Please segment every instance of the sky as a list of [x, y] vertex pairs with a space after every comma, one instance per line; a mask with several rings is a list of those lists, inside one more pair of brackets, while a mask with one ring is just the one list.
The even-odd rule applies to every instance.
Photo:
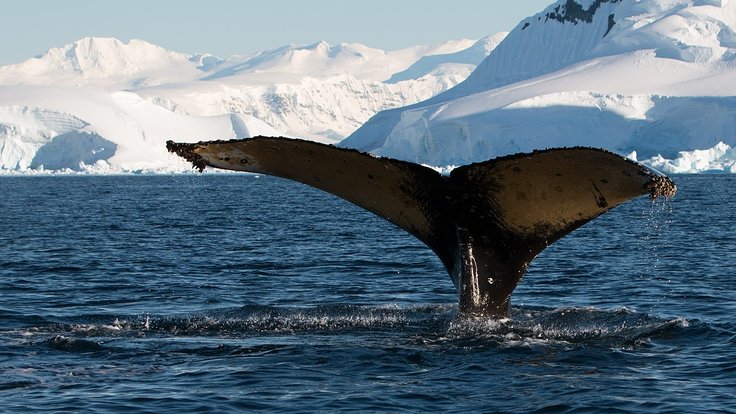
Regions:
[[474, 39], [502, 31], [509, 31], [523, 18], [537, 13], [555, 0], [373, 0], [360, 2], [348, 0], [88, 0], [0, 0], [0, 65], [20, 62], [41, 54], [50, 48], [62, 46], [84, 37], [114, 37], [124, 41], [141, 39], [174, 51], [186, 53], [210, 53], [217, 56], [248, 55], [289, 44], [305, 45], [323, 40], [333, 44], [358, 42], [372, 47], [388, 50], [465, 38]]

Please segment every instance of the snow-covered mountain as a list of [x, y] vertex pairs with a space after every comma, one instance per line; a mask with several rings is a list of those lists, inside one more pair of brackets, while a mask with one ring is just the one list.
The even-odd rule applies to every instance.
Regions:
[[[236, 138], [258, 134], [299, 136], [333, 143], [343, 138], [380, 110], [415, 103], [447, 90], [465, 79], [505, 34], [500, 34], [477, 41], [463, 40], [428, 46], [420, 46], [389, 52], [356, 44], [330, 45], [324, 42], [306, 46], [289, 46], [247, 57], [217, 58], [213, 56], [176, 53], [139, 40], [126, 43], [110, 38], [86, 38], [18, 64], [0, 67], [0, 170], [83, 168], [126, 170], [184, 168], [183, 164], [165, 152], [164, 143], [167, 139], [188, 140]], [[389, 81], [394, 76], [410, 69], [414, 64], [419, 67], [398, 81]]]
[[490, 36], [479, 41], [463, 40], [386, 52], [358, 44], [288, 46], [248, 56], [219, 57], [176, 53], [142, 41], [123, 42], [104, 38], [86, 38], [18, 64], [0, 67], [0, 170], [53, 169], [137, 170], [187, 168], [163, 150], [166, 139], [188, 140], [245, 137], [258, 133], [288, 135], [334, 143], [349, 135], [340, 145], [432, 165], [463, 164], [505, 154], [555, 146], [586, 145], [607, 148], [633, 156], [667, 172], [689, 172], [716, 169], [736, 172], [736, 0], [558, 0], [540, 13], [522, 20], [512, 32]]
[[[713, 168], [736, 170], [731, 148], [736, 147], [736, 0], [559, 0], [540, 13], [520, 22], [464, 82], [446, 92], [414, 105], [379, 113], [340, 144], [385, 155], [434, 165], [463, 164], [505, 154], [554, 146], [586, 145], [604, 147], [637, 156], [669, 172], [694, 171]], [[713, 162], [702, 162], [704, 157]]]
[[[136, 89], [137, 93], [149, 100], [178, 112], [200, 115], [213, 115], [227, 113], [241, 113], [251, 115], [290, 135], [326, 142], [336, 142], [346, 137], [377, 112], [425, 100], [454, 86], [466, 78], [502, 38], [504, 34], [489, 37], [479, 42], [465, 40], [448, 42], [438, 45], [413, 47], [389, 52], [357, 44], [342, 44], [335, 46], [322, 42], [306, 46], [289, 46], [261, 53], [249, 58], [232, 57], [213, 68], [199, 81], [183, 87], [179, 83]], [[403, 72], [422, 59], [435, 56], [440, 57], [438, 61], [400, 82], [389, 81], [395, 74]], [[460, 54], [466, 50], [478, 51], [478, 44], [489, 44], [484, 55], [473, 54], [473, 61]]]

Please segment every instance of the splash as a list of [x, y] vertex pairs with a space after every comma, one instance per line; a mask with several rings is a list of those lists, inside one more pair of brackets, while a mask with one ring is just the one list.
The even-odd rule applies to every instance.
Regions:
[[69, 337], [62, 335], [57, 335], [47, 341], [49, 347], [60, 351], [69, 352], [95, 352], [103, 350], [103, 346], [100, 342], [83, 339]]
[[155, 343], [154, 349], [168, 349], [175, 352], [185, 343], [202, 343], [209, 352], [231, 353], [246, 350], [255, 352], [264, 346], [279, 345], [298, 343], [320, 337], [331, 342], [386, 343], [408, 346], [474, 349], [552, 346], [599, 346], [613, 348], [623, 348], [639, 346], [664, 335], [675, 336], [678, 329], [691, 329], [691, 321], [677, 318], [661, 318], [623, 308], [611, 310], [591, 308], [569, 308], [551, 309], [528, 307], [512, 307], [511, 318], [501, 319], [468, 316], [460, 313], [456, 305], [442, 304], [402, 308], [397, 306], [369, 307], [351, 305], [308, 308], [284, 308], [269, 306], [248, 306], [190, 315], [149, 315], [106, 317], [96, 316], [86, 323], [57, 324], [35, 327], [10, 335], [24, 338], [15, 345], [42, 344], [53, 350], [76, 353], [107, 351], [114, 352]]
[[643, 236], [639, 244], [640, 250], [644, 252], [646, 256], [646, 260], [649, 266], [641, 277], [646, 276], [650, 279], [669, 282], [660, 273], [660, 252], [668, 252], [671, 235], [671, 225], [674, 217], [673, 212], [672, 199], [668, 197], [663, 197], [652, 200], [649, 208], [643, 211], [645, 227]]
[[689, 322], [683, 319], [662, 319], [623, 308], [612, 310], [603, 310], [592, 308], [564, 308], [551, 310], [528, 308], [512, 308], [513, 319], [493, 320], [485, 318], [457, 318], [451, 323], [444, 340], [457, 341], [469, 341], [476, 344], [480, 341], [487, 341], [501, 347], [525, 347], [559, 345], [595, 345], [616, 348], [639, 345], [676, 328], [688, 328]]

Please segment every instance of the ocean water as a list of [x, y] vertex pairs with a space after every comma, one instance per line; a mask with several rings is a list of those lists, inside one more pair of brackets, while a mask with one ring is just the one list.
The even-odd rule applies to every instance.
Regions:
[[422, 244], [395, 227], [346, 202], [305, 186], [266, 176], [205, 174], [170, 176], [62, 176], [0, 178], [0, 412], [239, 412], [257, 410], [292, 412], [336, 411], [551, 412], [736, 412], [736, 177], [724, 175], [678, 176], [679, 195], [667, 203], [639, 199], [603, 215], [541, 253], [514, 294], [511, 319], [499, 321], [459, 315], [456, 293], [438, 259]]

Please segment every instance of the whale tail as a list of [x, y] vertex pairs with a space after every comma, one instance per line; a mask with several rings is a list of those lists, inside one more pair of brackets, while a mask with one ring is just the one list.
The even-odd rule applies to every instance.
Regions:
[[188, 160], [201, 171], [205, 166], [279, 176], [306, 184], [336, 195], [372, 212], [412, 234], [433, 250], [443, 263], [459, 293], [460, 310], [465, 313], [502, 317], [508, 314], [511, 294], [534, 257], [550, 244], [603, 213], [633, 198], [648, 194], [653, 198], [674, 195], [676, 187], [671, 180], [637, 163], [606, 150], [579, 147], [539, 151], [502, 157], [457, 168], [448, 177], [420, 165], [308, 141], [278, 137], [257, 137], [241, 140], [182, 143], [167, 142], [167, 149]]

